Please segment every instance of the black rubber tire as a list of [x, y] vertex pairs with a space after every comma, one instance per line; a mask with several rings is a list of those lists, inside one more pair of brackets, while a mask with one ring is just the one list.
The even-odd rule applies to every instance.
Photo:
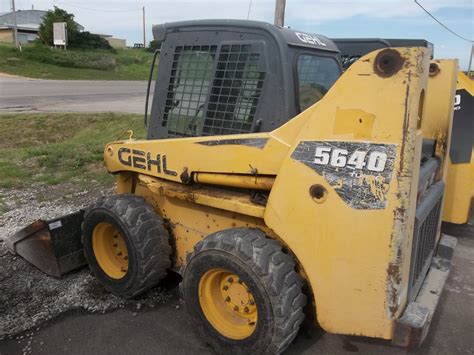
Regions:
[[[167, 269], [171, 266], [170, 256], [172, 251], [169, 241], [169, 234], [164, 226], [162, 218], [155, 211], [142, 197], [131, 194], [124, 194], [103, 198], [87, 210], [84, 217], [83, 230], [83, 241], [84, 251], [90, 268], [106, 289], [119, 296], [129, 298], [136, 296], [157, 285], [162, 278], [167, 275]], [[129, 264], [127, 272], [123, 278], [119, 279], [110, 278], [101, 268], [96, 259], [92, 245], [92, 232], [98, 223], [107, 222], [113, 224], [120, 232], [125, 241], [129, 258]]]
[[[304, 318], [303, 309], [306, 303], [306, 296], [302, 293], [303, 280], [295, 270], [295, 262], [291, 256], [282, 252], [281, 246], [277, 241], [267, 238], [263, 232], [257, 229], [241, 228], [236, 228], [218, 232], [210, 235], [195, 245], [194, 252], [188, 255], [187, 262], [182, 271], [183, 280], [180, 286], [181, 291], [187, 310], [195, 324], [198, 331], [204, 340], [208, 343], [220, 354], [279, 354], [288, 346], [295, 337]], [[205, 272], [214, 268], [223, 268], [231, 271], [238, 275], [249, 288], [253, 295], [257, 304], [258, 318], [255, 331], [248, 337], [242, 340], [235, 340], [224, 336], [211, 325], [206, 318], [201, 308], [198, 296], [199, 281]]]

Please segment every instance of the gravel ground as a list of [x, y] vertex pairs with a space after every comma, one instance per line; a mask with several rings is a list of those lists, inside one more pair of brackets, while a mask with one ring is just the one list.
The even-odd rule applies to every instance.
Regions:
[[[103, 313], [124, 307], [138, 311], [145, 308], [152, 308], [161, 303], [168, 301], [172, 296], [168, 290], [156, 288], [133, 300], [125, 300], [115, 296], [104, 290], [86, 267], [58, 279], [46, 275], [20, 257], [12, 255], [6, 250], [3, 240], [24, 226], [39, 218], [49, 219], [73, 212], [94, 202], [98, 197], [112, 193], [112, 188], [97, 188], [93, 190], [78, 190], [72, 183], [44, 188], [35, 187], [18, 190], [12, 189], [0, 189], [0, 197], [6, 206], [7, 212], [0, 216], [0, 340], [13, 338], [21, 340], [25, 337], [31, 337], [42, 324], [63, 314], [75, 310], [82, 310], [93, 313]], [[24, 354], [30, 351], [25, 344]]]

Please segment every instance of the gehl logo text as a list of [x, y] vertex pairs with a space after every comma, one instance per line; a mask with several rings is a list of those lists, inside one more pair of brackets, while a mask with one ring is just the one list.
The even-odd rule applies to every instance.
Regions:
[[118, 152], [118, 158], [120, 162], [124, 165], [129, 166], [136, 168], [151, 171], [149, 172], [163, 173], [166, 175], [176, 176], [178, 172], [171, 170], [167, 169], [167, 158], [165, 154], [156, 154], [156, 156], [152, 156], [152, 153], [139, 150], [122, 147]]

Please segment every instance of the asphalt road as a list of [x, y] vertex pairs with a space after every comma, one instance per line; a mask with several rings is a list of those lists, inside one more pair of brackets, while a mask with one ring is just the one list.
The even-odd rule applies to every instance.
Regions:
[[146, 86], [146, 81], [86, 81], [64, 80], [44, 80], [5, 76], [0, 76], [0, 113], [5, 112], [115, 112], [144, 113]]
[[[166, 289], [173, 294], [171, 301], [154, 308], [146, 308], [139, 311], [135, 309], [124, 309], [100, 315], [75, 312], [67, 314], [48, 324], [43, 324], [41, 328], [28, 331], [22, 336], [0, 342], [0, 354], [115, 354], [212, 354], [212, 350], [196, 335], [178, 295], [175, 280], [167, 281]], [[459, 238], [454, 260], [454, 265], [442, 295], [427, 338], [423, 346], [413, 353], [435, 355], [474, 354], [474, 341], [471, 333], [474, 328], [474, 236], [466, 235]], [[355, 353], [364, 354], [406, 354], [405, 350], [391, 347], [389, 343], [374, 339], [342, 336], [327, 333], [316, 327], [309, 327], [301, 330], [298, 336], [285, 354], [329, 354], [334, 355]]]

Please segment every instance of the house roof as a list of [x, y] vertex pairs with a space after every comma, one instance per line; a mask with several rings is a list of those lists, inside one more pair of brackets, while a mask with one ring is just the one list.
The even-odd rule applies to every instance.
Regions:
[[[47, 12], [43, 10], [16, 10], [16, 21], [18, 26], [25, 27], [31, 29], [38, 29], [43, 20], [43, 18]], [[6, 13], [0, 14], [0, 26], [13, 26], [13, 12]], [[84, 31], [84, 27], [76, 22], [80, 31]]]

